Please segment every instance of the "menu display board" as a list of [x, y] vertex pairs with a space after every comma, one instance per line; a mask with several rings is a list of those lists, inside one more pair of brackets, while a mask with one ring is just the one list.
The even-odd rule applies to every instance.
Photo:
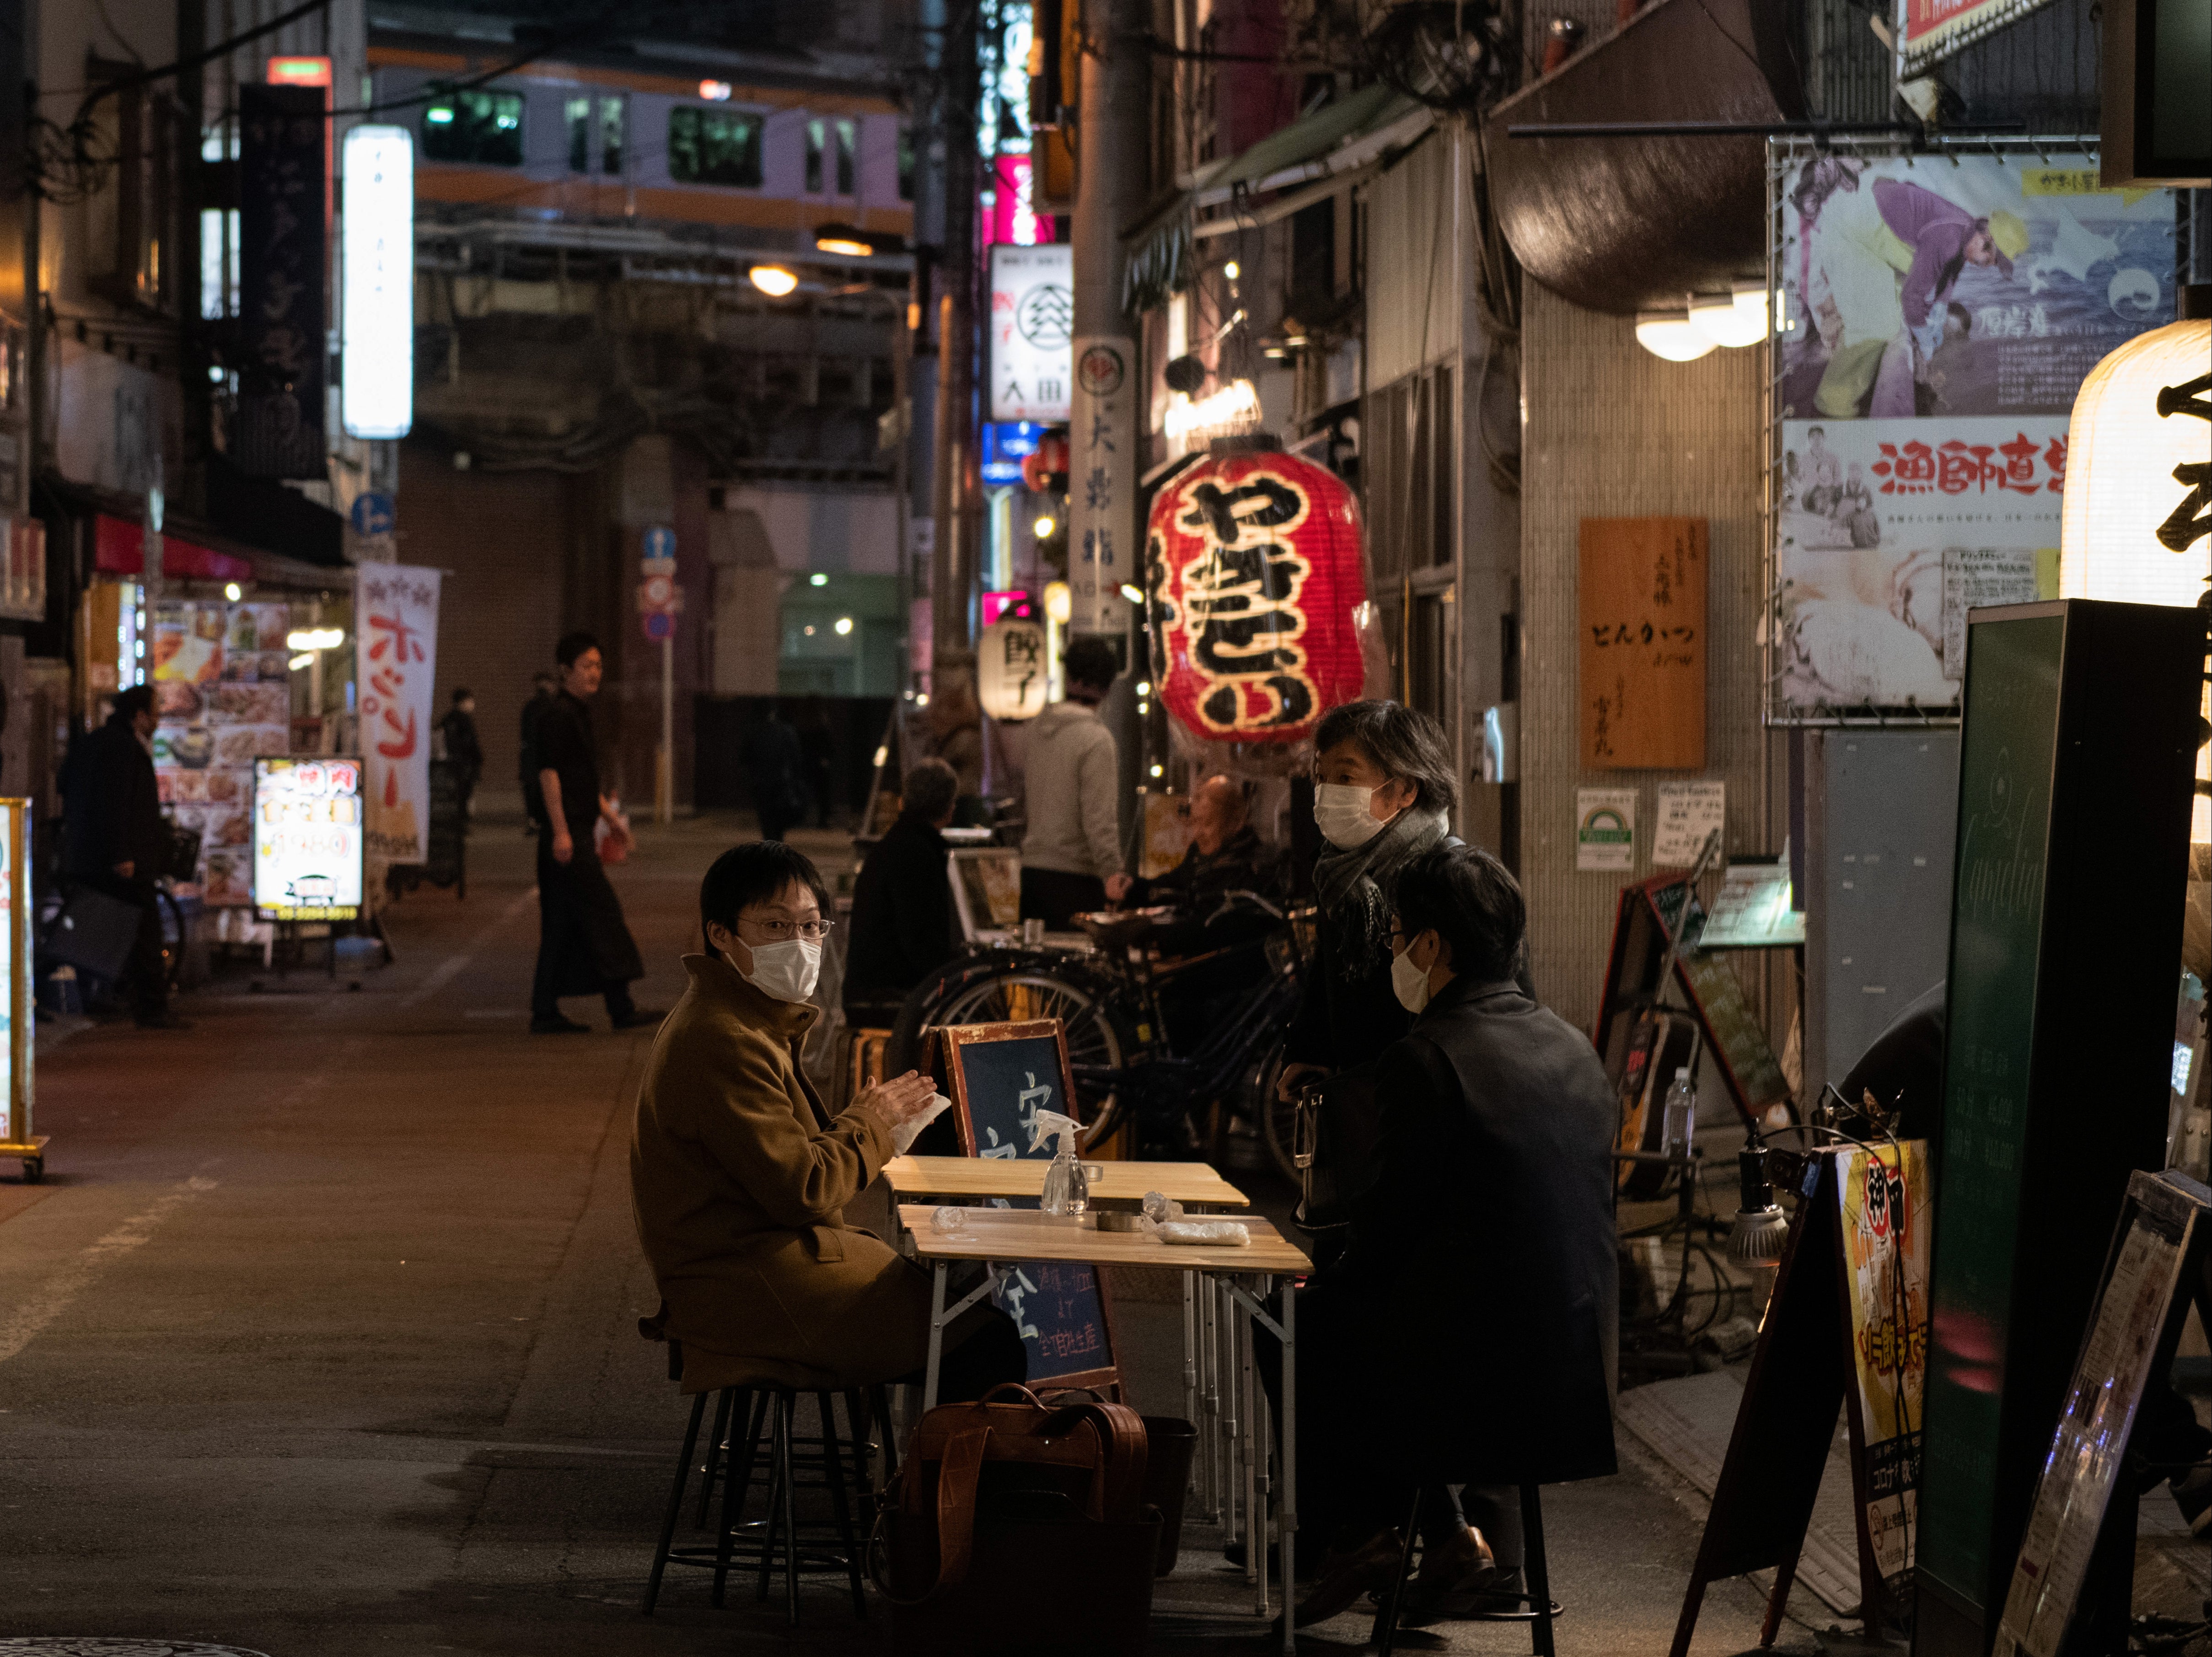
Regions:
[[252, 895], [259, 918], [279, 921], [335, 921], [357, 918], [363, 897], [363, 847], [360, 763], [354, 758], [260, 758], [253, 765]]
[[33, 947], [29, 836], [32, 802], [21, 799], [0, 799], [0, 1145], [27, 1140], [31, 1133], [33, 1020], [30, 1007]]
[[1846, 1397], [1853, 1411], [1857, 1497], [1863, 1510], [1862, 1532], [1876, 1572], [1893, 1601], [1902, 1605], [1908, 1596], [1916, 1531], [1928, 1320], [1928, 1269], [1932, 1198], [1924, 1141], [1839, 1150], [1835, 1160], [1842, 1219], [1844, 1278], [1854, 1384]]
[[202, 851], [196, 878], [209, 907], [241, 906], [252, 902], [252, 863], [253, 765], [257, 757], [289, 752], [291, 702], [288, 649], [289, 607], [283, 604], [169, 600], [155, 605], [149, 622], [149, 653], [157, 721], [153, 754], [161, 803], [181, 828], [200, 832]]

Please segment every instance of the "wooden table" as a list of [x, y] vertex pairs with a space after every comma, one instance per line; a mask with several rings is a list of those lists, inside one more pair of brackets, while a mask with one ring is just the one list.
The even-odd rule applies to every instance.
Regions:
[[[1041, 1197], [1048, 1160], [1033, 1159], [901, 1155], [884, 1164], [883, 1172], [898, 1197]], [[1250, 1199], [1206, 1163], [1198, 1161], [1086, 1161], [1086, 1167], [1101, 1171], [1088, 1182], [1091, 1201], [1136, 1203], [1153, 1190], [1190, 1208], [1248, 1209]]]
[[[911, 1203], [897, 1209], [902, 1227], [933, 1272], [932, 1312], [924, 1389], [924, 1409], [936, 1404], [945, 1328], [996, 1285], [991, 1275], [955, 1305], [946, 1305], [950, 1268], [954, 1262], [1032, 1260], [1051, 1264], [1109, 1264], [1169, 1270], [1207, 1277], [1230, 1324], [1242, 1314], [1244, 1334], [1235, 1385], [1229, 1390], [1228, 1442], [1241, 1446], [1248, 1579], [1257, 1583], [1259, 1613], [1269, 1611], [1266, 1548], [1268, 1436], [1261, 1425], [1250, 1331], [1255, 1325], [1277, 1337], [1282, 1354], [1279, 1538], [1281, 1649], [1294, 1654], [1297, 1511], [1296, 1275], [1312, 1269], [1307, 1255], [1263, 1219], [1243, 1219], [1252, 1241], [1247, 1246], [1170, 1246], [1146, 1233], [1101, 1232], [1094, 1216], [1050, 1216], [1031, 1209], [969, 1209], [959, 1231], [939, 1232], [931, 1207]], [[1281, 1279], [1279, 1313], [1271, 1315], [1264, 1301], [1277, 1277]], [[1235, 1407], [1239, 1391], [1243, 1400], [1241, 1435]]]

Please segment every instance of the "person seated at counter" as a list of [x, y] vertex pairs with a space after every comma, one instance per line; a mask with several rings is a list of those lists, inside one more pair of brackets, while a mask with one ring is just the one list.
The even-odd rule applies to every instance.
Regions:
[[[828, 892], [811, 860], [783, 842], [757, 841], [726, 851], [706, 873], [699, 898], [707, 953], [684, 957], [690, 984], [657, 1034], [639, 1093], [630, 1157], [635, 1223], [663, 1300], [651, 1326], [683, 1343], [687, 1392], [763, 1380], [812, 1388], [826, 1375], [849, 1387], [919, 1377], [927, 1355], [932, 1279], [923, 1268], [842, 1219], [845, 1208], [875, 1179], [932, 1100], [932, 1081], [913, 1071], [867, 1087], [832, 1118], [799, 1063], [800, 1049], [822, 1011], [811, 1003], [823, 953]], [[1024, 1344], [1012, 1320], [985, 1303], [947, 1331], [939, 1396], [963, 1400], [1027, 1374]]]
[[903, 777], [899, 816], [869, 852], [854, 884], [842, 998], [848, 1027], [890, 1029], [907, 995], [960, 949], [960, 937], [948, 872], [949, 846], [941, 832], [952, 819], [959, 791], [958, 775], [946, 761], [933, 758], [918, 762]]
[[1216, 914], [1229, 894], [1243, 890], [1273, 899], [1279, 881], [1279, 862], [1248, 822], [1248, 805], [1242, 786], [1226, 775], [1217, 774], [1200, 782], [1191, 795], [1188, 817], [1192, 838], [1181, 862], [1164, 875], [1134, 881], [1127, 901], [1134, 905], [1173, 905], [1182, 917], [1201, 926]]
[[[1297, 1305], [1299, 1417], [1330, 1427], [1298, 1434], [1301, 1506], [1338, 1526], [1322, 1578], [1297, 1612], [1301, 1626], [1339, 1615], [1393, 1580], [1401, 1551], [1401, 1526], [1420, 1489], [1424, 1553], [1402, 1620], [1417, 1626], [1471, 1609], [1466, 1597], [1518, 1593], [1522, 1552], [1516, 1486], [1601, 1476], [1615, 1471], [1610, 1382], [1618, 1307], [1611, 1154], [1616, 1104], [1588, 1037], [1531, 999], [1514, 978], [1525, 932], [1525, 905], [1515, 878], [1489, 853], [1454, 843], [1422, 853], [1397, 875], [1389, 935], [1393, 993], [1415, 1022], [1376, 1060], [1382, 1112], [1373, 1184], [1357, 1204], [1345, 1252], [1316, 1276]], [[1279, 1370], [1279, 1347], [1261, 1346], [1262, 1370]]]

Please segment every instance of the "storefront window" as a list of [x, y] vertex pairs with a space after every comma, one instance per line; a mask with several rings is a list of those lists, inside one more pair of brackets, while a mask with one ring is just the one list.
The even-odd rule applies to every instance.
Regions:
[[434, 101], [424, 110], [422, 126], [423, 154], [430, 161], [516, 168], [523, 164], [523, 97], [519, 94], [470, 89]]
[[671, 177], [678, 181], [757, 189], [762, 185], [762, 119], [758, 115], [739, 112], [680, 107], [671, 111], [668, 139], [668, 161]]

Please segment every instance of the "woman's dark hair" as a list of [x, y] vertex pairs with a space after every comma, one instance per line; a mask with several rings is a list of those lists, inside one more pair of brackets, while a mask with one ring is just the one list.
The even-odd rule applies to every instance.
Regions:
[[703, 877], [700, 896], [702, 932], [707, 923], [718, 923], [733, 931], [743, 909], [775, 899], [793, 880], [810, 889], [825, 914], [832, 908], [832, 899], [813, 862], [806, 856], [784, 842], [760, 841], [738, 845], [720, 856]]
[[591, 632], [580, 630], [563, 635], [556, 646], [556, 660], [562, 668], [571, 667], [585, 652], [601, 649], [599, 643]]
[[1111, 645], [1103, 638], [1085, 637], [1077, 639], [1068, 646], [1061, 659], [1064, 681], [1103, 691], [1110, 687], [1119, 673], [1119, 661]]
[[1486, 851], [1461, 844], [1440, 846], [1414, 860], [1398, 876], [1394, 903], [1402, 931], [1410, 938], [1433, 929], [1450, 947], [1449, 966], [1454, 973], [1480, 984], [1505, 979], [1514, 974], [1525, 931], [1527, 910], [1516, 880], [1499, 861]]
[[902, 784], [902, 811], [931, 823], [945, 814], [958, 795], [958, 777], [953, 767], [939, 758], [923, 758], [906, 773]]
[[1449, 813], [1457, 805], [1458, 793], [1455, 771], [1443, 729], [1432, 717], [1393, 701], [1362, 700], [1340, 705], [1323, 716], [1314, 739], [1317, 755], [1342, 742], [1352, 741], [1387, 776], [1417, 785], [1417, 804], [1424, 809]]

